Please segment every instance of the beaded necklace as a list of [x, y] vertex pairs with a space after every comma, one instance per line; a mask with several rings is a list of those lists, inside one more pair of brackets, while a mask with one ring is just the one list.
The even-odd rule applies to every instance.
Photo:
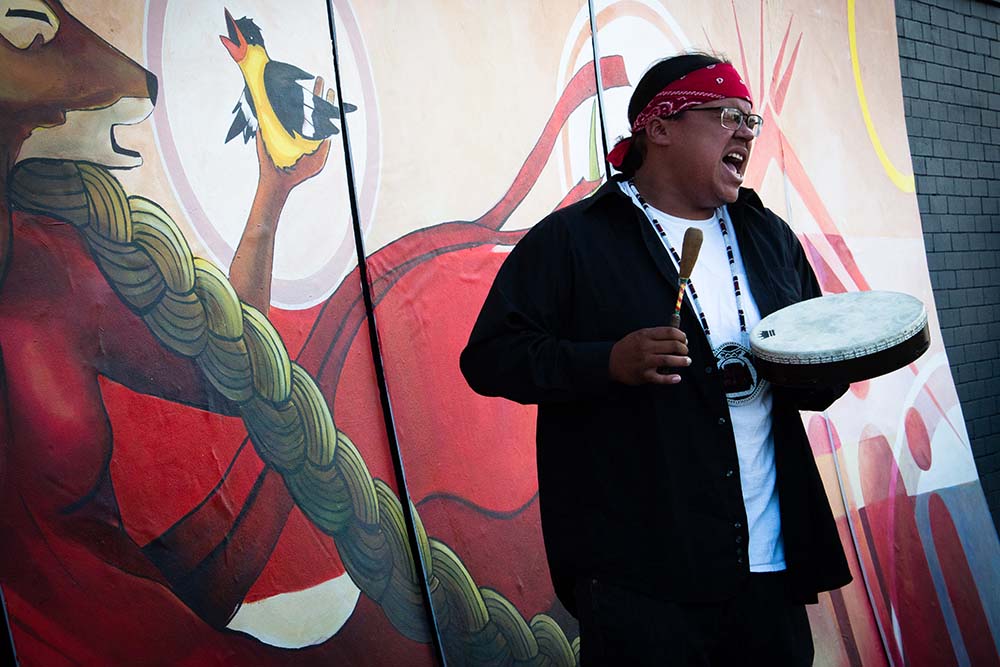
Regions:
[[[715, 214], [725, 244], [735, 297], [740, 330], [740, 342], [728, 341], [716, 346], [712, 339], [711, 330], [705, 313], [700, 304], [693, 281], [687, 280], [686, 288], [710, 347], [716, 359], [716, 364], [722, 375], [729, 405], [740, 405], [750, 402], [760, 393], [766, 382], [759, 377], [753, 364], [740, 283], [736, 268], [735, 255], [725, 217], [720, 209], [716, 209]], [[638, 191], [631, 178], [627, 183], [629, 195], [635, 205], [639, 207], [655, 230], [678, 270], [681, 258], [668, 236], [665, 229], [655, 217], [651, 208]]]

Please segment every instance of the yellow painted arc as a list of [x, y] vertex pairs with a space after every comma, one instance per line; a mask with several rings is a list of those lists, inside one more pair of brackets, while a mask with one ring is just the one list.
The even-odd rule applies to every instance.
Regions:
[[883, 147], [871, 117], [862, 81], [857, 46], [856, 15], [855, 8], [856, 0], [847, 0], [849, 37], [852, 68], [860, 107], [869, 137], [875, 151], [885, 171], [893, 183], [903, 192], [915, 192], [915, 185], [914, 176], [902, 173], [892, 162]]

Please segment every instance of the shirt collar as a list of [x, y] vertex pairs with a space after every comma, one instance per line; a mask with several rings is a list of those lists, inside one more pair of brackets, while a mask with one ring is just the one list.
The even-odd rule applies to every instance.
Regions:
[[[589, 197], [585, 201], [583, 209], [588, 210], [599, 202], [603, 201], [609, 197], [620, 197], [625, 200], [629, 199], [621, 190], [618, 183], [627, 179], [624, 175], [619, 173], [614, 175]], [[758, 208], [762, 208], [759, 198], [752, 189], [740, 187], [737, 201], [729, 205], [730, 209], [734, 206], [749, 204]]]

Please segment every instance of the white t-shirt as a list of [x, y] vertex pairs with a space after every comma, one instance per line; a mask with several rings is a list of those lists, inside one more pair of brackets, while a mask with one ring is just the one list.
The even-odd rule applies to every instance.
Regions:
[[[784, 571], [785, 565], [774, 461], [774, 444], [772, 430], [772, 394], [770, 385], [760, 380], [762, 385], [759, 391], [748, 400], [737, 405], [730, 401], [730, 417], [736, 441], [742, 491], [748, 521], [749, 539], [748, 554], [750, 570], [754, 572]], [[651, 207], [650, 212], [665, 231], [667, 239], [662, 239], [680, 252], [684, 233], [688, 227], [698, 227], [703, 233], [703, 243], [691, 279], [710, 328], [712, 345], [717, 347], [726, 342], [741, 342], [737, 304], [726, 247], [717, 216], [722, 215], [727, 225], [729, 241], [733, 249], [736, 274], [739, 280], [747, 332], [760, 320], [760, 313], [752, 296], [731, 220], [725, 206], [710, 219], [693, 221], [675, 217]], [[622, 191], [631, 198], [631, 192], [627, 184], [621, 183]], [[695, 307], [689, 289], [687, 296], [690, 306]]]

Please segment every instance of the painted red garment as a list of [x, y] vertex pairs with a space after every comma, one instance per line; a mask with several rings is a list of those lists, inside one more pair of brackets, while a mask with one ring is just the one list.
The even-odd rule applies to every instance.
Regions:
[[[319, 583], [344, 572], [334, 546], [298, 513], [277, 473], [266, 470], [250, 446], [241, 448], [246, 435], [238, 418], [216, 416], [192, 407], [216, 403], [193, 364], [166, 351], [111, 290], [72, 226], [38, 216], [13, 214], [14, 242], [0, 296], [0, 348], [3, 352], [3, 402], [9, 423], [3, 434], [3, 503], [0, 571], [18, 653], [30, 664], [272, 664], [285, 665], [290, 653], [221, 627], [253, 586], [258, 598]], [[378, 654], [389, 664], [430, 650], [397, 634], [377, 607], [362, 596], [352, 617], [331, 642], [294, 652], [301, 664], [357, 663]], [[203, 565], [187, 579], [172, 578], [171, 569], [151, 546], [167, 539], [173, 558]]]

